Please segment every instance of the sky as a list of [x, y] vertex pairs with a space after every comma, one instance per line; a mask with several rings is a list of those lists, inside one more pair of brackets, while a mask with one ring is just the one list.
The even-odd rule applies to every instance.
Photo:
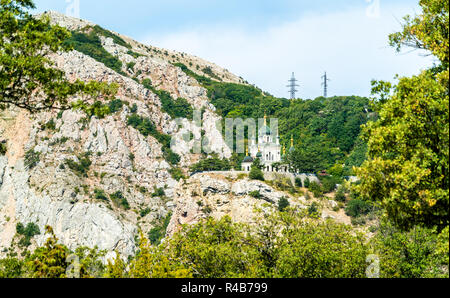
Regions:
[[388, 35], [401, 29], [402, 18], [407, 14], [413, 15], [420, 12], [417, 0], [343, 0], [339, 1], [325, 0], [181, 0], [34, 0], [37, 8], [34, 12], [53, 10], [85, 19], [149, 45], [180, 51], [195, 55], [221, 66], [277, 97], [288, 97], [288, 82], [293, 71], [299, 83], [297, 98], [315, 98], [323, 94], [322, 77], [325, 71], [330, 79], [327, 96], [344, 96], [349, 95], [370, 96], [371, 80], [393, 80], [396, 75], [405, 76], [416, 74], [433, 64], [433, 58], [420, 52], [407, 50], [398, 53], [388, 45]]

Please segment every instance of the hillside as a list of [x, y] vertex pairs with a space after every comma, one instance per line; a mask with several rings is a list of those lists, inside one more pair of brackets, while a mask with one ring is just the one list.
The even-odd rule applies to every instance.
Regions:
[[[50, 12], [45, 14], [51, 21], [72, 31], [72, 36], [67, 42], [75, 49], [70, 52], [52, 54], [51, 58], [70, 80], [75, 80], [117, 83], [119, 87], [116, 99], [108, 102], [91, 102], [99, 107], [90, 114], [78, 110], [43, 112], [33, 114], [11, 107], [0, 114], [0, 140], [6, 143], [6, 153], [0, 155], [0, 253], [4, 254], [10, 246], [18, 242], [17, 225], [34, 223], [41, 233], [32, 237], [31, 248], [43, 245], [46, 238], [43, 232], [46, 225], [52, 226], [60, 241], [72, 249], [82, 246], [94, 247], [111, 252], [115, 250], [126, 256], [134, 255], [136, 248], [136, 237], [140, 229], [145, 235], [166, 223], [173, 213], [168, 232], [175, 230], [178, 224], [183, 222], [184, 206], [193, 212], [194, 221], [211, 213], [218, 217], [227, 214], [251, 220], [251, 208], [262, 202], [249, 195], [255, 189], [238, 194], [227, 187], [223, 194], [228, 199], [212, 197], [204, 204], [213, 209], [205, 213], [192, 194], [192, 185], [216, 183], [215, 177], [206, 176], [185, 181], [183, 177], [191, 166], [207, 156], [199, 154], [192, 154], [188, 146], [193, 140], [184, 140], [188, 127], [196, 138], [205, 137], [214, 153], [220, 158], [232, 158], [232, 150], [226, 145], [215, 123], [225, 117], [262, 117], [264, 113], [281, 118], [282, 143], [287, 144], [291, 134], [295, 136], [297, 145], [307, 144], [307, 150], [320, 148], [320, 166], [316, 170], [322, 170], [344, 160], [356, 148], [359, 126], [368, 120], [364, 110], [367, 99], [355, 98], [337, 98], [290, 102], [285, 99], [277, 99], [252, 86], [244, 84], [244, 80], [212, 63], [191, 55], [144, 45], [88, 22]], [[277, 199], [269, 200], [275, 209], [281, 196], [287, 196], [291, 204], [306, 208], [310, 203], [304, 201], [300, 194], [275, 193]], [[202, 110], [202, 128], [195, 125], [191, 118], [193, 109]], [[325, 148], [343, 147], [329, 155]], [[262, 182], [258, 187], [275, 192], [271, 187]], [[174, 135], [178, 141], [170, 150], [170, 139]], [[179, 128], [175, 118], [183, 118], [183, 128]], [[228, 178], [220, 177], [218, 184], [223, 184]], [[80, 98], [71, 98], [71, 102], [76, 103]], [[294, 117], [302, 122], [291, 122]], [[337, 118], [333, 125], [327, 125]]]

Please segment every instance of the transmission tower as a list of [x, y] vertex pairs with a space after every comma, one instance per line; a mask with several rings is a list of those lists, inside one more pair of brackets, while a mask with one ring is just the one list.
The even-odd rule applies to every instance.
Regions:
[[322, 81], [322, 85], [324, 88], [324, 97], [327, 98], [328, 88], [328, 82], [331, 80], [327, 77], [327, 73], [325, 72], [324, 76], [322, 76], [323, 82]]
[[296, 92], [298, 92], [299, 91], [295, 88], [300, 86], [297, 84], [295, 84], [299, 81], [295, 79], [295, 77], [294, 73], [292, 73], [292, 77], [289, 81], [290, 84], [287, 87], [291, 89], [289, 91], [291, 100], [297, 99], [296, 98]]

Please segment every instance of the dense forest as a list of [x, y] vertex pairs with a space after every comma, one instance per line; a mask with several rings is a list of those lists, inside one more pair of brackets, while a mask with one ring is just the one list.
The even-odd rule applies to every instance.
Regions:
[[[337, 164], [345, 165], [345, 175], [351, 175], [353, 166], [360, 166], [366, 157], [366, 143], [359, 138], [362, 125], [376, 118], [376, 113], [372, 111], [370, 100], [367, 98], [355, 96], [323, 98], [319, 97], [313, 100], [290, 100], [283, 98], [276, 98], [266, 94], [254, 86], [220, 82], [194, 73], [181, 63], [176, 63], [183, 71], [194, 78], [204, 87], [208, 90], [208, 95], [212, 103], [223, 118], [260, 119], [265, 116], [278, 119], [279, 132], [281, 144], [289, 150], [291, 137], [294, 137], [295, 151], [290, 153], [286, 160], [293, 168], [300, 172], [313, 173], [328, 169]], [[239, 163], [235, 168], [240, 168]], [[245, 156], [241, 155], [240, 160]]]

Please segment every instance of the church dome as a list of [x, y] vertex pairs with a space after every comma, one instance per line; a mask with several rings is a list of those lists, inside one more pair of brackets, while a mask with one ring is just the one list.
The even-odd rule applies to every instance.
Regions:
[[292, 146], [289, 150], [290, 153], [293, 153], [295, 151], [295, 147]]
[[262, 153], [260, 152], [258, 152], [256, 156], [257, 158], [261, 158], [262, 157]]
[[243, 161], [245, 163], [253, 163], [254, 160], [253, 159], [251, 156], [246, 156]]
[[261, 127], [260, 132], [261, 135], [271, 135], [271, 131], [269, 127], [267, 125], [263, 125], [265, 126]]

